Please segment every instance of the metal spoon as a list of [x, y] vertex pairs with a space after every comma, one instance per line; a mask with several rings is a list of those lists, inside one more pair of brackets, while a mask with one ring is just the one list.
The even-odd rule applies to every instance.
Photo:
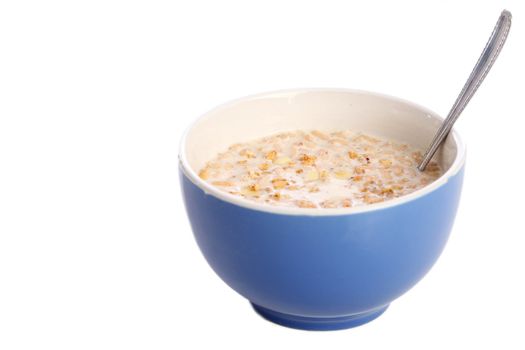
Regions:
[[505, 42], [510, 29], [512, 16], [509, 11], [503, 10], [489, 39], [480, 57], [462, 90], [454, 104], [448, 115], [435, 135], [433, 140], [426, 151], [421, 162], [418, 166], [418, 170], [423, 172], [437, 150], [446, 138], [452, 127], [480, 85], [491, 68]]

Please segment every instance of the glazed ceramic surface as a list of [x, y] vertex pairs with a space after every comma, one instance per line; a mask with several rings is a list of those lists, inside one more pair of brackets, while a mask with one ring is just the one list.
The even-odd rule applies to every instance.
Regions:
[[380, 315], [392, 301], [407, 291], [427, 273], [442, 252], [452, 227], [460, 196], [465, 158], [465, 147], [454, 131], [435, 157], [446, 171], [436, 182], [406, 196], [381, 203], [354, 208], [324, 209], [289, 208], [257, 203], [223, 192], [201, 180], [197, 175], [200, 168], [210, 159], [233, 143], [244, 142], [278, 132], [315, 129], [329, 131], [349, 129], [409, 143], [424, 150], [442, 121], [435, 113], [412, 103], [392, 97], [362, 91], [330, 89], [306, 89], [268, 93], [245, 98], [221, 106], [198, 119], [187, 131], [182, 140], [179, 158], [182, 190], [186, 208], [197, 243], [210, 266], [228, 285], [250, 301], [258, 313], [273, 322], [296, 328], [320, 330], [347, 328], [365, 323]]

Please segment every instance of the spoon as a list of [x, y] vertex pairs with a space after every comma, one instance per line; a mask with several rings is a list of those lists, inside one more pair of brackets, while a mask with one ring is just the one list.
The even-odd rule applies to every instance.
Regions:
[[484, 49], [473, 70], [449, 113], [447, 117], [443, 122], [426, 151], [417, 169], [423, 172], [437, 150], [444, 141], [458, 118], [490, 70], [506, 40], [510, 29], [512, 16], [509, 11], [503, 10], [489, 39]]

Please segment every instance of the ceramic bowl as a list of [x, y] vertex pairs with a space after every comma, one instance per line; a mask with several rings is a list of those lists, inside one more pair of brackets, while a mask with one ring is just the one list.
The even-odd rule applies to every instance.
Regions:
[[181, 186], [187, 212], [196, 241], [208, 263], [224, 282], [251, 302], [255, 310], [265, 318], [279, 324], [300, 329], [325, 330], [348, 328], [366, 323], [382, 314], [390, 303], [415, 285], [429, 270], [439, 257], [449, 237], [460, 198], [465, 160], [465, 149], [457, 133], [452, 132], [435, 157], [446, 172], [436, 181], [408, 195], [380, 203], [353, 208], [325, 209], [288, 208], [253, 202], [221, 191], [208, 184], [196, 175], [206, 162], [235, 143], [248, 141], [283, 131], [316, 129], [326, 131], [350, 129], [408, 143], [422, 149], [426, 148], [443, 119], [430, 110], [404, 100], [371, 92], [335, 89], [304, 89], [266, 93], [240, 99], [218, 107], [195, 121], [183, 135], [179, 156]]

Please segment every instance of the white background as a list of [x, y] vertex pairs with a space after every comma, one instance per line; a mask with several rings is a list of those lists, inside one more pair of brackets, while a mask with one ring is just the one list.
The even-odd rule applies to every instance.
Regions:
[[[0, 5], [0, 349], [168, 349], [211, 348], [216, 349], [329, 348], [364, 349], [368, 348], [439, 349], [455, 347], [523, 348], [525, 324], [524, 168], [524, 117], [525, 7], [520, 0], [509, 1], [222, 1], [2, 1]], [[214, 106], [234, 98], [263, 91], [300, 87], [346, 87], [372, 90], [407, 98], [445, 115], [471, 71], [503, 7], [513, 11], [514, 21], [509, 39], [497, 63], [456, 126], [468, 145], [467, 171], [461, 205], [449, 244], [433, 270], [414, 288], [392, 304], [384, 316], [362, 327], [338, 332], [304, 332], [276, 326], [258, 317], [244, 300], [223, 283], [207, 265], [195, 243], [181, 201], [177, 170], [178, 143], [182, 131], [191, 121]]]

